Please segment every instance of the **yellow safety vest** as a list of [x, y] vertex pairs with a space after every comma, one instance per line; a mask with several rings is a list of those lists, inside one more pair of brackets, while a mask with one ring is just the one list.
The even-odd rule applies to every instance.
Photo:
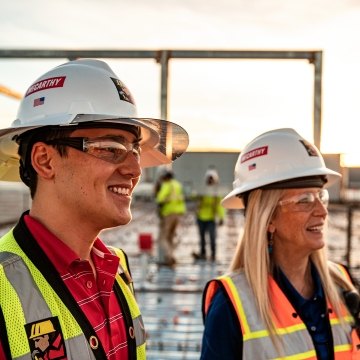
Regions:
[[[51, 264], [40, 249], [21, 219], [17, 226], [0, 239], [0, 336], [5, 352], [10, 351], [11, 359], [22, 360], [36, 358], [31, 352], [30, 343], [46, 333], [56, 333], [60, 339], [58, 343], [63, 345], [68, 359], [86, 360], [93, 359], [107, 359], [105, 352], [93, 328]], [[114, 290], [121, 305], [128, 333], [129, 359], [146, 359], [145, 344], [145, 332], [141, 314], [133, 293], [132, 284], [127, 281], [128, 268], [125, 254], [119, 249], [110, 249], [120, 257], [120, 263], [124, 266], [116, 276]]]
[[225, 210], [221, 204], [221, 197], [216, 195], [202, 195], [197, 198], [197, 218], [202, 221], [215, 221], [216, 219], [223, 220], [225, 215]]
[[186, 205], [184, 197], [182, 185], [175, 179], [171, 179], [171, 180], [163, 182], [157, 195], [156, 196], [156, 201], [159, 205], [161, 207], [160, 212], [160, 216], [167, 216], [171, 214], [184, 214], [186, 211]]
[[[268, 330], [259, 315], [252, 293], [243, 271], [222, 276], [207, 283], [204, 292], [203, 313], [205, 318], [213, 297], [219, 286], [222, 286], [232, 303], [240, 322], [243, 340], [243, 359], [283, 359], [294, 360], [311, 359], [316, 360], [316, 352], [310, 335], [305, 325], [299, 316], [294, 317], [295, 310], [273, 278], [269, 276], [269, 285], [271, 301], [275, 309], [282, 309], [273, 316], [276, 333], [281, 338], [285, 353], [280, 357], [270, 338]], [[359, 343], [359, 338], [349, 325], [354, 321], [344, 305], [341, 310], [347, 324], [345, 330], [333, 310], [329, 315], [334, 345], [335, 360], [360, 359], [360, 352], [357, 347]], [[327, 308], [332, 308], [330, 303]]]

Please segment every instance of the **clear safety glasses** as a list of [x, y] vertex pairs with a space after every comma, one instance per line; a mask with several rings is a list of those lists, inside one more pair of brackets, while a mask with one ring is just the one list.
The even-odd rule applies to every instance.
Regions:
[[85, 137], [74, 137], [60, 138], [46, 141], [47, 144], [52, 145], [62, 145], [71, 147], [108, 162], [115, 164], [120, 164], [127, 158], [128, 153], [132, 153], [138, 162], [140, 162], [141, 148], [139, 142], [132, 143], [128, 142], [123, 136], [106, 136], [104, 137], [89, 138]]
[[329, 194], [326, 189], [322, 189], [316, 193], [310, 192], [299, 194], [283, 200], [279, 201], [278, 205], [283, 206], [291, 204], [293, 206], [292, 210], [294, 211], [305, 212], [312, 211], [315, 207], [317, 199], [327, 208], [329, 201]]

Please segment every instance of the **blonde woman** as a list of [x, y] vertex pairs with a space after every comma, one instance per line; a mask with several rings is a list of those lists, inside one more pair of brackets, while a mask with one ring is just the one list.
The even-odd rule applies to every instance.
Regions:
[[203, 311], [205, 328], [203, 338], [201, 359], [252, 359], [360, 359], [359, 338], [355, 319], [359, 311], [359, 297], [349, 273], [345, 267], [327, 260], [325, 234], [329, 196], [326, 187], [334, 183], [341, 175], [327, 168], [318, 149], [292, 129], [278, 129], [260, 135], [247, 145], [241, 154], [235, 168], [234, 190], [223, 199], [224, 208], [245, 208], [245, 224], [242, 238], [238, 245], [228, 274], [208, 282], [204, 290]]

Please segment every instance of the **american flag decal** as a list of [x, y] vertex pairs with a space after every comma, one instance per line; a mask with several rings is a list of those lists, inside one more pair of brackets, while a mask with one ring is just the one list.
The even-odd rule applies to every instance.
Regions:
[[38, 106], [43, 105], [45, 101], [45, 97], [43, 97], [35, 99], [33, 105], [34, 107]]
[[256, 163], [252, 163], [254, 164], [250, 164], [248, 167], [249, 172], [250, 171], [256, 169]]

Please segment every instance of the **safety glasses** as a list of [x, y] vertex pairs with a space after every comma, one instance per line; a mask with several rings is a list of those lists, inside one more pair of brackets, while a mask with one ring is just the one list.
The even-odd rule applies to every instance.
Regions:
[[311, 211], [315, 208], [316, 200], [318, 200], [327, 208], [329, 201], [329, 192], [325, 189], [321, 189], [318, 193], [308, 192], [292, 196], [292, 197], [279, 201], [278, 204], [280, 206], [292, 205], [292, 211], [306, 212]]
[[45, 142], [50, 145], [60, 145], [72, 147], [102, 160], [115, 164], [120, 164], [127, 158], [128, 153], [132, 153], [138, 162], [140, 162], [141, 148], [139, 142], [132, 143], [128, 142], [123, 136], [106, 136], [104, 137], [89, 138], [85, 137], [71, 137], [48, 140]]

